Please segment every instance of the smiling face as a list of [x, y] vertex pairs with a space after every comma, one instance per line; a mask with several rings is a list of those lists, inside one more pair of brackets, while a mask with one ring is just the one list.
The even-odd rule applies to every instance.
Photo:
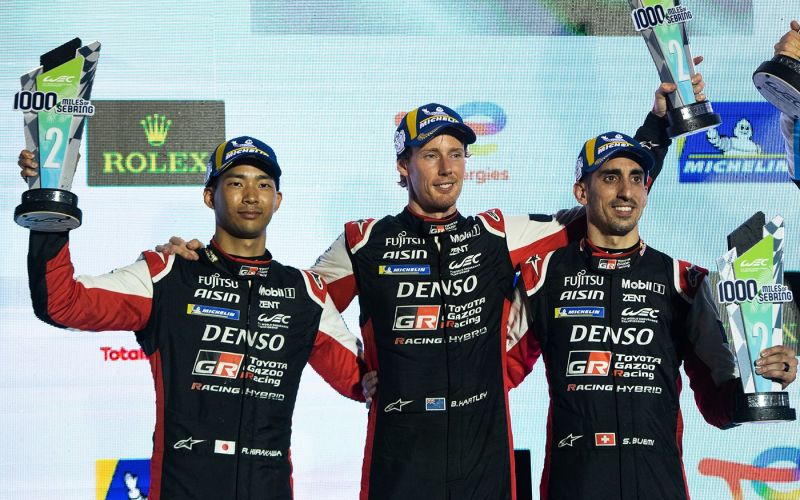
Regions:
[[276, 191], [274, 180], [258, 167], [246, 163], [228, 169], [209, 187], [204, 190], [204, 203], [215, 211], [216, 223], [215, 239], [222, 245], [223, 249], [237, 255], [245, 255], [235, 248], [242, 241], [246, 241], [262, 253], [266, 236], [266, 228], [275, 212], [279, 208], [282, 197], [281, 193]]
[[588, 227], [587, 234], [594, 243], [600, 246], [610, 248], [627, 248], [636, 244], [639, 240], [638, 223], [647, 202], [646, 177], [643, 168], [631, 158], [620, 156], [606, 161], [602, 167], [574, 185], [574, 194], [579, 203], [586, 207]]
[[419, 148], [414, 148], [408, 159], [398, 159], [397, 170], [407, 179], [409, 195], [409, 207], [415, 212], [428, 217], [441, 218], [450, 215], [456, 211], [456, 203], [462, 188], [466, 162], [466, 151], [463, 142], [450, 135], [442, 134], [435, 137]]

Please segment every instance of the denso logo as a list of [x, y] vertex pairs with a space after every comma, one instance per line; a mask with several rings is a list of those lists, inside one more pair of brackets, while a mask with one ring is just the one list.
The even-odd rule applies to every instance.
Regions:
[[452, 243], [461, 243], [468, 239], [481, 235], [481, 226], [476, 224], [474, 227], [469, 230], [462, 233], [456, 234], [451, 234], [450, 239]]
[[436, 330], [439, 321], [440, 313], [440, 305], [430, 306], [421, 305], [419, 306], [400, 306], [396, 307], [395, 319], [394, 321], [393, 330], [398, 331], [425, 330]]
[[199, 276], [199, 283], [207, 286], [213, 289], [218, 287], [239, 288], [239, 282], [233, 279], [221, 277], [219, 273], [209, 276]]
[[609, 351], [571, 351], [569, 354], [566, 376], [607, 376], [609, 372], [611, 357], [612, 353]]
[[214, 376], [233, 379], [237, 378], [241, 364], [244, 358], [243, 354], [225, 352], [208, 350], [199, 350], [192, 373], [194, 375]]
[[240, 295], [230, 292], [226, 292], [206, 289], [204, 288], [200, 288], [195, 290], [194, 297], [199, 298], [222, 301], [227, 302], [236, 303], [240, 303]]
[[258, 322], [277, 324], [281, 324], [288, 325], [291, 317], [290, 315], [280, 314], [270, 315], [266, 314], [262, 314], [258, 316]]
[[420, 298], [430, 298], [437, 297], [442, 293], [447, 296], [456, 297], [464, 293], [472, 292], [477, 288], [478, 280], [476, 276], [470, 276], [466, 278], [453, 280], [444, 280], [440, 282], [400, 282], [398, 285], [397, 298], [411, 297]]
[[465, 267], [470, 266], [474, 266], [479, 264], [479, 258], [481, 255], [480, 251], [479, 253], [472, 255], [467, 256], [459, 262], [453, 261], [448, 266], [450, 270], [458, 270]]
[[261, 296], [274, 297], [279, 297], [291, 299], [295, 298], [295, 288], [276, 288], [266, 287], [260, 284], [259, 289], [259, 293]]
[[235, 327], [227, 327], [223, 328], [217, 325], [206, 325], [201, 341], [212, 342], [218, 342], [233, 345], [238, 345], [245, 343], [252, 348], [260, 350], [268, 349], [272, 351], [277, 351], [281, 350], [285, 343], [285, 337], [280, 334], [274, 334], [263, 332], [251, 331]]
[[624, 288], [638, 290], [645, 290], [654, 292], [659, 294], [664, 295], [666, 291], [666, 287], [664, 284], [647, 281], [638, 280], [622, 279], [622, 287]]
[[658, 317], [659, 310], [654, 309], [650, 308], [642, 308], [638, 310], [634, 310], [630, 308], [625, 308], [622, 312], [622, 316], [631, 317], [639, 317], [657, 319]]
[[634, 327], [622, 328], [613, 328], [609, 326], [595, 325], [588, 327], [584, 325], [573, 325], [570, 340], [573, 343], [579, 342], [602, 343], [610, 342], [614, 344], [628, 345], [632, 344], [643, 345], [647, 345], [653, 340], [654, 332], [652, 329], [638, 329]]

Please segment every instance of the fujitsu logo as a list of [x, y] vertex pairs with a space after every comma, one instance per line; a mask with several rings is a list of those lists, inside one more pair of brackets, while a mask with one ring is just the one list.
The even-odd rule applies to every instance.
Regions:
[[424, 238], [406, 236], [407, 232], [402, 231], [395, 237], [388, 237], [385, 242], [386, 246], [395, 247], [402, 247], [408, 245], [419, 245], [424, 243]]
[[221, 287], [238, 288], [240, 284], [236, 280], [229, 278], [222, 278], [218, 272], [210, 276], [199, 276], [199, 283], [207, 286], [211, 288]]

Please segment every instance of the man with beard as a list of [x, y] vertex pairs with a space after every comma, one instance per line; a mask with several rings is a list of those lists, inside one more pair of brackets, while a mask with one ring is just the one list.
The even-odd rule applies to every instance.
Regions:
[[[540, 355], [544, 358], [551, 399], [547, 427], [546, 455], [540, 490], [542, 499], [686, 499], [688, 494], [682, 462], [682, 419], [679, 404], [681, 388], [680, 365], [684, 367], [700, 410], [707, 422], [720, 428], [731, 427], [735, 396], [741, 390], [734, 359], [711, 294], [707, 270], [649, 248], [639, 237], [638, 222], [647, 203], [647, 181], [656, 161], [636, 140], [613, 130], [586, 141], [576, 162], [575, 198], [586, 210], [587, 236], [553, 252], [533, 252], [521, 267], [521, 285], [515, 302], [522, 310], [512, 321], [511, 335], [514, 345], [508, 353], [524, 369], [510, 373], [511, 382], [519, 383]], [[780, 382], [784, 388], [796, 378], [798, 363], [793, 350], [785, 345], [762, 350], [756, 364], [756, 373]]]

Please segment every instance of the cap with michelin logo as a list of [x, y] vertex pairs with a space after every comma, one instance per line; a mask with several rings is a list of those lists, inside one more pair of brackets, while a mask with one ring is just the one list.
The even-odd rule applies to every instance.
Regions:
[[266, 143], [249, 136], [241, 136], [229, 140], [218, 145], [212, 153], [208, 162], [205, 183], [206, 187], [232, 165], [242, 164], [244, 160], [256, 167], [260, 168], [274, 179], [278, 190], [281, 171], [275, 153]]
[[399, 155], [409, 147], [420, 147], [436, 136], [446, 131], [467, 145], [472, 144], [476, 141], [476, 134], [463, 120], [460, 115], [450, 108], [436, 103], [431, 103], [411, 110], [403, 118], [397, 128], [394, 141], [396, 154]]
[[636, 140], [628, 135], [613, 131], [610, 131], [588, 140], [584, 143], [576, 163], [575, 176], [576, 182], [587, 175], [599, 169], [607, 160], [623, 155], [630, 155], [637, 159], [640, 165], [648, 174], [655, 164], [653, 156]]

